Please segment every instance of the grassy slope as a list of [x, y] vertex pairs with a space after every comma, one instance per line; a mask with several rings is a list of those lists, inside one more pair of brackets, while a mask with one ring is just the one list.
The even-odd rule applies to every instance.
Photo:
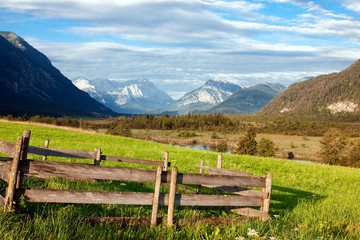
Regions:
[[[133, 216], [150, 217], [151, 207], [123, 206], [104, 206], [48, 204], [34, 204], [24, 203], [16, 215], [0, 213], [0, 239], [40, 238], [59, 239], [87, 238], [96, 239], [143, 238], [186, 239], [234, 239], [240, 236], [247, 237], [248, 228], [255, 229], [261, 237], [276, 237], [280, 239], [311, 239], [321, 237], [328, 239], [360, 239], [360, 170], [356, 169], [323, 165], [300, 163], [277, 159], [230, 155], [224, 154], [223, 168], [252, 172], [257, 175], [265, 175], [269, 172], [274, 173], [272, 197], [270, 209], [272, 220], [267, 222], [250, 221], [246, 223], [231, 224], [226, 226], [204, 226], [169, 229], [163, 226], [153, 228], [143, 227], [138, 228], [130, 227], [123, 228], [115, 225], [90, 226], [79, 221], [73, 220], [74, 216]], [[194, 165], [199, 163], [203, 157], [207, 166], [216, 166], [217, 158], [217, 153], [197, 151], [144, 141], [120, 137], [83, 133], [44, 127], [4, 123], [0, 123], [0, 139], [14, 142], [24, 129], [32, 129], [31, 146], [42, 146], [45, 139], [50, 139], [50, 147], [67, 148], [86, 150], [92, 150], [96, 147], [101, 147], [104, 154], [156, 160], [161, 160], [165, 149], [169, 151], [171, 164], [179, 167], [179, 172], [199, 172]], [[116, 182], [99, 182], [77, 183], [57, 179], [49, 181], [26, 181], [24, 186], [48, 188], [105, 190], [110, 191], [152, 191], [152, 184], [127, 184]], [[233, 216], [227, 210], [216, 208], [176, 208], [175, 217]], [[166, 216], [166, 208], [161, 208], [160, 216]], [[194, 188], [184, 186], [183, 191], [192, 191]], [[31, 214], [32, 218], [27, 218], [23, 213]], [[2, 183], [1, 187], [2, 195], [5, 187]], [[165, 186], [161, 191], [165, 192], [169, 190]], [[115, 163], [105, 163], [110, 165]]]

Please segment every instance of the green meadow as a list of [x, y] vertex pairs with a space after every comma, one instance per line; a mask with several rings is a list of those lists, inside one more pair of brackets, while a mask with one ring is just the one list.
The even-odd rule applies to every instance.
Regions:
[[[250, 172], [263, 177], [269, 172], [273, 172], [273, 179], [270, 209], [271, 220], [265, 222], [254, 219], [246, 219], [240, 222], [217, 226], [205, 224], [201, 225], [169, 228], [165, 226], [149, 227], [122, 226], [115, 224], [106, 224], [92, 225], [81, 220], [80, 216], [151, 217], [151, 206], [88, 205], [84, 204], [44, 204], [21, 201], [16, 211], [11, 213], [0, 212], [0, 239], [195, 239], [360, 239], [360, 169], [290, 161], [281, 159], [223, 154], [223, 168]], [[15, 142], [25, 129], [32, 130], [30, 146], [43, 146], [45, 139], [50, 139], [50, 147], [93, 151], [97, 147], [102, 148], [102, 154], [161, 161], [165, 150], [169, 151], [169, 159], [172, 166], [177, 166], [181, 173], [196, 173], [200, 171], [195, 165], [205, 158], [205, 165], [217, 167], [217, 153], [194, 150], [129, 138], [98, 134], [93, 134], [47, 127], [0, 122], [0, 140]], [[58, 178], [49, 180], [33, 179], [26, 178], [23, 187], [109, 191], [132, 191], [153, 192], [153, 185], [149, 183], [136, 183], [112, 181], [100, 181], [76, 182]], [[235, 214], [223, 208], [213, 207], [175, 207], [175, 218], [234, 217]], [[155, 168], [150, 166], [108, 162], [102, 161], [101, 166]], [[197, 187], [181, 185], [177, 192], [188, 193], [194, 192]], [[166, 217], [167, 207], [160, 207], [159, 217]], [[4, 195], [6, 183], [0, 182], [0, 193]], [[55, 158], [59, 161], [79, 161], [72, 159]], [[168, 192], [168, 187], [163, 185], [161, 192]], [[37, 159], [40, 157], [29, 155], [29, 158]], [[256, 234], [251, 236], [251, 232]]]

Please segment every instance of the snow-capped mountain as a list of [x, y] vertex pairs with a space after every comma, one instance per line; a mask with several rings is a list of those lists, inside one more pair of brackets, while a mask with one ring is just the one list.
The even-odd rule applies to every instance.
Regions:
[[124, 82], [105, 80], [90, 80], [81, 78], [74, 80], [74, 83], [78, 88], [90, 94], [95, 99], [117, 112], [122, 113], [138, 114], [151, 112], [156, 109], [162, 108], [174, 101], [164, 92], [158, 89], [153, 83], [146, 79], [136, 80], [132, 80]]
[[277, 84], [269, 83], [265, 82], [254, 86], [243, 89], [238, 91], [228, 98], [223, 102], [216, 106], [212, 108], [207, 112], [211, 113], [216, 112], [220, 112], [228, 114], [253, 114], [257, 113], [260, 109], [268, 103], [276, 96], [286, 89], [283, 85], [276, 83]]
[[194, 113], [199, 112], [203, 112], [218, 104], [222, 102], [230, 96], [235, 92], [244, 88], [243, 86], [219, 79], [209, 79], [204, 85], [197, 89], [184, 95], [184, 96], [174, 103], [169, 105], [165, 108], [158, 111], [159, 112], [168, 112], [181, 114], [185, 114], [189, 112]]

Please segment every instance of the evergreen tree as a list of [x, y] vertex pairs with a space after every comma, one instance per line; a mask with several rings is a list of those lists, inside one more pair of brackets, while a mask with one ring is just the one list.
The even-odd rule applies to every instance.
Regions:
[[255, 140], [256, 134], [255, 129], [252, 127], [250, 127], [247, 132], [243, 137], [239, 138], [236, 151], [237, 154], [254, 155], [257, 151], [257, 141]]

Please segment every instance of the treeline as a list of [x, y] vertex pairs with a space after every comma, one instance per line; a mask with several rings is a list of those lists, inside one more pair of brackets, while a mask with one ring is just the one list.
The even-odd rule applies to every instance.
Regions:
[[20, 117], [14, 117], [10, 115], [2, 117], [9, 120], [28, 121], [64, 126], [95, 130], [104, 129], [110, 134], [126, 136], [131, 136], [131, 129], [175, 130], [180, 131], [211, 131], [227, 133], [232, 133], [236, 132], [243, 133], [252, 126], [257, 133], [267, 133], [291, 135], [306, 136], [322, 136], [331, 128], [338, 128], [349, 137], [360, 137], [360, 114], [354, 114], [318, 115], [316, 116], [292, 114], [272, 115], [226, 115], [221, 113], [209, 114], [189, 114], [185, 115], [167, 115], [157, 116], [149, 114], [126, 117], [109, 118], [104, 120], [88, 120], [78, 119], [67, 116], [59, 118], [38, 115], [32, 116], [25, 115]]
[[26, 121], [40, 123], [53, 125], [60, 126], [64, 126], [78, 128], [87, 129], [98, 130], [98, 128], [97, 124], [94, 124], [86, 120], [77, 119], [69, 116], [66, 116], [58, 118], [46, 116], [38, 116], [40, 115], [29, 116], [26, 114], [22, 115], [24, 116], [16, 117], [11, 116], [13, 115], [8, 115], [5, 117], [0, 117], [2, 118], [11, 121]]
[[236, 122], [226, 115], [219, 113], [215, 114], [201, 114], [173, 115], [171, 116], [167, 114], [161, 116], [147, 115], [149, 114], [126, 117], [119, 117], [111, 120], [109, 124], [111, 130], [113, 128], [117, 125], [124, 125], [132, 129], [143, 129], [166, 130], [176, 130], [209, 131], [220, 131], [218, 132], [232, 131], [240, 126]]

